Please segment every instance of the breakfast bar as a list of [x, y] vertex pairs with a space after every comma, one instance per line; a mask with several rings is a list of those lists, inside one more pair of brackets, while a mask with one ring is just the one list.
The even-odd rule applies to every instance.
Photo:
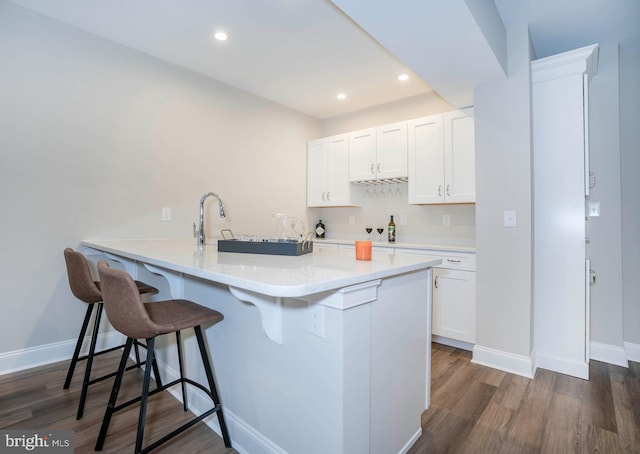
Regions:
[[[441, 262], [437, 257], [374, 253], [371, 261], [357, 261], [352, 250], [321, 250], [298, 256], [266, 255], [218, 252], [215, 241], [200, 248], [193, 239], [163, 239], [159, 240], [86, 240], [82, 242], [84, 254], [92, 261], [104, 260], [157, 287], [161, 292], [148, 301], [182, 297], [220, 311], [226, 318], [213, 329], [205, 331], [233, 445], [241, 453], [405, 453], [421, 434], [421, 414], [429, 405], [431, 294], [431, 268]], [[158, 358], [162, 373], [172, 379], [178, 368], [161, 350]], [[196, 413], [208, 403], [195, 391], [188, 397], [190, 408]], [[194, 337], [184, 340], [187, 356], [197, 351]], [[186, 374], [199, 377], [205, 373], [195, 367]], [[215, 418], [206, 423], [219, 433]], [[176, 347], [169, 343], [160, 347], [166, 350]]]

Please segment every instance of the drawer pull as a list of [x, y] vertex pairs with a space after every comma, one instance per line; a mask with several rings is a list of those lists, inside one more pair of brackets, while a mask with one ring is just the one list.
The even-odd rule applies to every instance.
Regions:
[[448, 259], [446, 260], [450, 263], [456, 263], [458, 264], [462, 262], [460, 259]]
[[437, 290], [438, 286], [438, 276], [436, 276], [434, 282], [434, 286]]

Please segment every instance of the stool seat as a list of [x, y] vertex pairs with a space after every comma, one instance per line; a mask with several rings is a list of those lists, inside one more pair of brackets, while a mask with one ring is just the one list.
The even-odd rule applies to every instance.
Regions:
[[223, 320], [223, 314], [187, 300], [174, 300], [162, 301], [162, 304], [150, 304], [144, 306], [150, 318], [157, 327], [156, 335], [169, 333], [193, 327], [197, 325], [214, 324]]
[[[113, 387], [105, 412], [95, 448], [96, 452], [102, 450], [108, 431], [111, 419], [114, 413], [133, 404], [140, 403], [137, 434], [134, 453], [147, 453], [216, 412], [226, 448], [232, 446], [223, 414], [222, 406], [217, 391], [201, 325], [213, 325], [223, 320], [223, 315], [219, 312], [184, 299], [173, 299], [143, 305], [138, 288], [130, 275], [123, 271], [110, 268], [106, 261], [99, 261], [98, 267], [104, 300], [105, 309], [114, 328], [126, 336], [127, 340]], [[145, 368], [141, 395], [122, 404], [116, 405], [128, 356], [134, 339], [145, 338], [147, 343], [148, 355], [154, 358], [155, 340], [157, 336], [172, 333], [176, 334], [176, 341], [180, 378], [149, 392], [150, 368]], [[181, 384], [184, 412], [188, 410], [187, 403], [186, 384], [192, 385], [205, 392], [212, 399], [213, 407], [146, 447], [142, 448], [148, 398], [153, 395], [177, 384]], [[205, 373], [209, 387], [203, 385], [185, 377], [180, 331], [188, 328], [193, 328], [196, 336]]]
[[[96, 352], [96, 344], [99, 332], [103, 306], [102, 301], [101, 282], [93, 280], [88, 263], [84, 255], [70, 248], [65, 248], [64, 255], [70, 288], [74, 296], [87, 305], [85, 317], [76, 344], [63, 388], [68, 390], [78, 361], [86, 360], [85, 372], [80, 396], [76, 418], [82, 418], [89, 385], [106, 379], [115, 376], [116, 372], [111, 373], [91, 380], [91, 370], [94, 357], [114, 350], [123, 348], [125, 344]], [[94, 307], [97, 307], [88, 354], [80, 357], [81, 350]], [[158, 294], [158, 289], [142, 282], [135, 281], [136, 291], [140, 294]], [[144, 362], [140, 361], [138, 346], [147, 347], [137, 341], [134, 344], [136, 359], [136, 366], [130, 366], [127, 370], [135, 367], [139, 368]], [[154, 375], [159, 386], [161, 386], [160, 378], [153, 358]]]

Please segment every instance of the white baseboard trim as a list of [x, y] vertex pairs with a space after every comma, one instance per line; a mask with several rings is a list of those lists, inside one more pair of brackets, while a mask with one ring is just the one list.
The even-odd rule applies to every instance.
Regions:
[[[70, 359], [72, 357], [77, 339], [76, 338], [68, 340], [9, 352], [0, 354], [0, 375], [7, 374]], [[97, 349], [101, 350], [117, 346], [124, 343], [124, 336], [115, 331], [100, 334], [97, 341]], [[81, 354], [86, 355], [91, 337], [86, 336]]]
[[449, 338], [436, 335], [432, 335], [432, 342], [433, 342], [469, 351], [473, 351], [474, 344]]
[[510, 353], [486, 347], [475, 345], [473, 351], [472, 363], [490, 367], [529, 378], [533, 378], [535, 374], [535, 366], [532, 358], [525, 356], [517, 355]]
[[[284, 450], [235, 414], [225, 405], [224, 410], [225, 420], [232, 443], [233, 448], [241, 454], [288, 454]], [[189, 405], [189, 410], [198, 415], [208, 410], [212, 405], [210, 398], [196, 387], [187, 386], [187, 398]], [[179, 378], [179, 372], [161, 361], [157, 361], [165, 382], [169, 382]], [[213, 414], [203, 421], [217, 434], [222, 437], [217, 415]], [[181, 387], [176, 386], [167, 390], [177, 400], [182, 403]]]
[[400, 451], [399, 454], [406, 454], [410, 449], [416, 442], [420, 437], [422, 434], [422, 428], [419, 428], [417, 431], [410, 439]]
[[640, 362], [640, 344], [632, 343], [628, 342], [624, 342], [624, 347], [626, 354], [627, 359], [630, 361], [636, 362]]
[[538, 354], [536, 357], [537, 366], [540, 368], [568, 375], [587, 380], [589, 379], [589, 366], [587, 362], [577, 362], [571, 361], [561, 358]]
[[627, 354], [624, 347], [621, 347], [613, 345], [599, 343], [591, 341], [590, 344], [590, 359], [624, 367], [628, 367]]

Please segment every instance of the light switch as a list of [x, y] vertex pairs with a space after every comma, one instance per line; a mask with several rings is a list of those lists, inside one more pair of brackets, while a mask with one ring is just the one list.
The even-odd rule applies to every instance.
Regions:
[[171, 219], [171, 208], [169, 207], [163, 207], [162, 210], [162, 221], [170, 221]]
[[504, 227], [507, 228], [512, 228], [517, 227], [517, 223], [516, 214], [515, 210], [505, 210], [504, 213]]

